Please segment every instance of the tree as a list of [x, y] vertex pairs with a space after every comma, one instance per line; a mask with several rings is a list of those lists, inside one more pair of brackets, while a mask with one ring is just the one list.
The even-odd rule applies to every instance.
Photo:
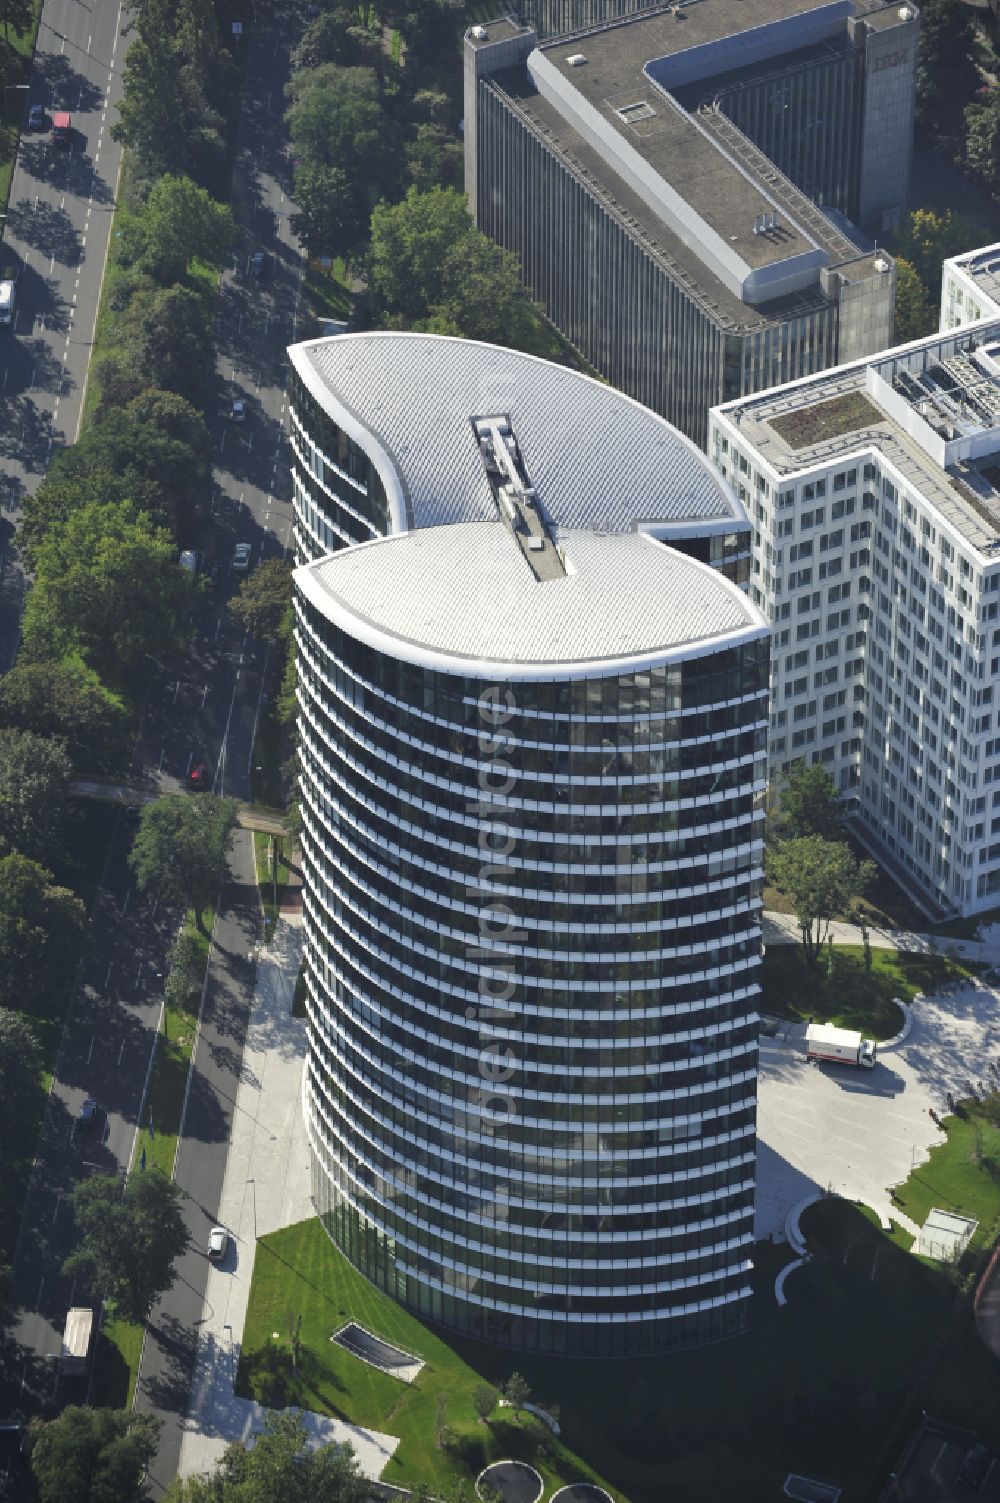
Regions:
[[896, 257], [895, 343], [904, 343], [935, 331], [936, 316], [927, 291], [914, 266], [903, 257]]
[[407, 174], [413, 186], [422, 191], [430, 191], [437, 185], [454, 189], [461, 189], [464, 173], [464, 155], [462, 147], [456, 138], [439, 124], [427, 122], [417, 125], [413, 138], [405, 148]]
[[203, 913], [228, 877], [228, 854], [236, 823], [236, 804], [232, 801], [205, 794], [194, 797], [165, 796], [145, 806], [129, 859], [140, 889], [155, 888], [167, 901], [184, 903], [193, 909], [198, 930], [204, 934]]
[[174, 1285], [176, 1274], [173, 1264], [190, 1243], [181, 1208], [183, 1191], [157, 1167], [131, 1175], [125, 1183], [116, 1175], [97, 1174], [79, 1182], [70, 1192], [80, 1241], [63, 1266], [65, 1274], [90, 1279], [124, 1317], [140, 1324], [147, 1318], [156, 1300]]
[[835, 782], [824, 764], [820, 762], [809, 765], [800, 759], [791, 768], [780, 794], [780, 820], [783, 834], [793, 837], [817, 834], [828, 840], [838, 839], [842, 833], [842, 810]]
[[134, 339], [136, 355], [144, 385], [179, 394], [189, 400], [199, 399], [204, 385], [205, 351], [211, 344], [210, 321], [205, 303], [200, 294], [188, 287], [174, 284], [146, 294], [136, 294], [130, 303], [129, 318]]
[[51, 998], [68, 988], [76, 965], [77, 951], [85, 923], [85, 908], [70, 890], [52, 884], [51, 874], [35, 862], [17, 853], [0, 859], [0, 1005], [31, 1013], [51, 1003]]
[[535, 310], [521, 282], [516, 257], [494, 244], [471, 223], [464, 195], [454, 189], [436, 188], [424, 193], [411, 186], [402, 202], [394, 205], [380, 204], [373, 214], [369, 266], [369, 286], [374, 304], [389, 324], [486, 340], [521, 348], [532, 342]]
[[367, 191], [354, 175], [340, 166], [302, 162], [296, 167], [295, 182], [297, 208], [291, 219], [291, 228], [313, 255], [340, 255], [350, 264], [360, 257], [368, 235], [370, 207]]
[[330, 1444], [314, 1450], [309, 1447], [306, 1427], [297, 1411], [268, 1411], [263, 1428], [249, 1451], [237, 1442], [228, 1447], [207, 1479], [191, 1478], [175, 1481], [166, 1493], [167, 1503], [293, 1503], [301, 1498], [313, 1503], [366, 1503], [370, 1495], [369, 1484], [359, 1470], [350, 1444]]
[[0, 21], [3, 25], [5, 42], [9, 44], [12, 31], [15, 35], [26, 33], [34, 20], [34, 8], [31, 0], [0, 0]]
[[101, 682], [97, 674], [75, 653], [58, 663], [18, 661], [0, 681], [0, 728], [20, 728], [42, 737], [60, 738], [75, 770], [105, 771], [120, 767], [126, 754], [131, 721], [123, 700]]
[[33, 860], [48, 861], [61, 855], [72, 766], [62, 743], [25, 731], [9, 729], [0, 731], [0, 855], [16, 851]]
[[339, 6], [316, 16], [307, 27], [298, 46], [293, 53], [293, 65], [296, 70], [313, 70], [330, 63], [345, 66], [367, 66], [379, 70], [384, 68], [387, 60], [382, 49], [381, 25], [373, 30], [358, 24], [358, 10]]
[[517, 1416], [529, 1401], [531, 1391], [528, 1383], [520, 1373], [515, 1371], [511, 1375], [504, 1386], [503, 1395]]
[[869, 861], [858, 862], [845, 842], [827, 840], [816, 834], [782, 841], [767, 854], [768, 879], [790, 896], [799, 925], [804, 954], [808, 965], [815, 967], [830, 931], [831, 922], [860, 895], [874, 875], [874, 864]]
[[126, 683], [145, 659], [182, 642], [182, 627], [193, 596], [190, 578], [178, 565], [171, 537], [128, 503], [85, 505], [70, 515], [62, 527], [49, 532], [35, 550], [36, 577], [23, 617], [23, 650], [28, 660], [60, 660], [77, 651], [107, 682]]
[[275, 646], [285, 635], [282, 628], [292, 600], [293, 590], [291, 566], [281, 558], [271, 558], [261, 562], [253, 573], [241, 583], [239, 594], [230, 601], [230, 611], [245, 630]]
[[37, 1037], [29, 1022], [18, 1013], [0, 1006], [0, 1139], [11, 1146], [23, 1141], [25, 1126], [33, 1123], [40, 1091], [41, 1052]]
[[479, 1383], [474, 1386], [472, 1393], [472, 1403], [478, 1418], [484, 1424], [488, 1422], [497, 1405], [499, 1397], [498, 1392], [490, 1385], [486, 1383]]
[[1000, 89], [995, 86], [982, 92], [981, 96], [970, 103], [965, 110], [966, 135], [965, 150], [966, 161], [973, 171], [978, 174], [990, 191], [995, 194], [1000, 190]]
[[220, 263], [232, 247], [235, 232], [232, 214], [227, 205], [220, 203], [188, 177], [167, 173], [154, 183], [139, 214], [132, 220], [128, 239], [124, 242], [127, 255], [138, 261], [140, 267], [162, 284], [183, 282], [193, 261], [198, 260], [214, 265]]
[[[380, 80], [374, 68], [340, 66], [333, 63], [294, 74], [290, 88], [292, 102], [287, 118], [296, 160], [295, 195], [301, 213], [293, 219], [293, 229], [301, 230], [311, 250], [352, 256], [364, 235], [365, 224], [379, 198], [393, 194], [399, 178], [401, 154], [397, 123], [382, 109]], [[324, 205], [319, 200], [332, 189], [344, 200], [342, 206]], [[320, 232], [337, 237], [325, 245], [316, 242]]]
[[103, 1408], [68, 1407], [51, 1422], [36, 1421], [32, 1427], [31, 1465], [41, 1503], [121, 1503], [139, 1503], [148, 1498], [144, 1475], [155, 1454], [162, 1421], [149, 1412], [115, 1411]]
[[[201, 413], [179, 393], [151, 386], [152, 365], [159, 361], [157, 346], [164, 336], [159, 321], [171, 299], [146, 299], [143, 339], [141, 385], [140, 393], [128, 399], [125, 409], [111, 408], [85, 430], [76, 446], [83, 465], [100, 474], [108, 473], [120, 477], [116, 500], [128, 499], [157, 523], [176, 530], [178, 519], [191, 510], [192, 502], [209, 491], [211, 467], [211, 442]], [[203, 368], [203, 308], [183, 289], [176, 289], [183, 294], [183, 309], [192, 318], [187, 328], [179, 331], [179, 341], [155, 374], [169, 376], [171, 362], [185, 358], [190, 362], [180, 381], [189, 385], [198, 381]]]
[[980, 81], [974, 58], [975, 30], [971, 14], [961, 0], [923, 0], [920, 9], [920, 28], [916, 91], [916, 116], [919, 129], [928, 138], [949, 140], [957, 145], [961, 142], [963, 109], [973, 95]]
[[936, 309], [940, 302], [942, 261], [978, 245], [982, 235], [975, 226], [948, 210], [943, 215], [927, 209], [918, 209], [904, 218], [894, 238], [894, 253], [912, 264], [927, 293], [932, 309]]

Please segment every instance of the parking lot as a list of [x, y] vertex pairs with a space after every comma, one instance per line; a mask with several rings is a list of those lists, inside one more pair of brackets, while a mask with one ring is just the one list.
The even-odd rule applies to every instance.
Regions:
[[808, 1196], [829, 1189], [905, 1221], [891, 1205], [889, 1188], [904, 1181], [942, 1137], [929, 1112], [947, 1113], [947, 1094], [959, 1097], [1000, 1084], [1000, 989], [972, 983], [947, 996], [925, 998], [915, 1005], [910, 1036], [898, 1047], [881, 1051], [875, 1070], [806, 1063], [802, 1025], [790, 1029], [787, 1039], [762, 1041], [758, 1117], [758, 1183], [756, 1235], [762, 1239], [782, 1230], [789, 1210]]

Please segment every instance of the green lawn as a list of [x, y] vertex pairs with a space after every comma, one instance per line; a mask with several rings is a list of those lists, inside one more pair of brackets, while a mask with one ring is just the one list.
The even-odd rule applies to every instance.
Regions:
[[335, 258], [330, 269], [325, 270], [313, 264], [308, 266], [305, 276], [304, 292], [308, 306], [315, 317], [347, 321], [350, 312], [352, 301], [351, 285], [352, 277], [342, 258]]
[[[19, 124], [26, 112], [25, 100], [29, 97], [24, 91], [11, 89], [0, 96], [0, 206], [5, 210], [7, 206], [19, 137]], [[31, 0], [32, 20], [23, 32], [12, 31], [9, 36], [13, 49], [20, 57], [22, 64], [21, 76], [10, 80], [11, 84], [28, 83], [30, 75], [42, 5], [42, 0]], [[9, 105], [13, 119], [8, 120], [7, 113]]]
[[[209, 954], [210, 940], [198, 933], [190, 910], [185, 921], [202, 957], [202, 966], [182, 1006], [165, 1007], [160, 1036], [149, 1085], [146, 1111], [131, 1172], [139, 1172], [139, 1157], [145, 1150], [147, 1167], [158, 1166], [168, 1178], [172, 1177], [179, 1130], [199, 1012], [205, 965]], [[141, 1348], [143, 1327], [122, 1319], [105, 1320], [95, 1360], [94, 1402], [116, 1408], [126, 1407], [134, 1390]], [[214, 909], [207, 909], [204, 916], [205, 927], [211, 935], [215, 917]], [[153, 1121], [154, 1137], [149, 1134], [149, 1117]]]
[[908, 1002], [918, 992], [930, 992], [944, 984], [976, 974], [981, 967], [949, 959], [942, 955], [916, 954], [871, 948], [871, 973], [866, 971], [862, 946], [834, 946], [832, 964], [826, 952], [818, 969], [809, 969], [800, 944], [768, 945], [761, 972], [762, 990], [761, 1009], [764, 1013], [798, 1022], [813, 1020], [859, 1029], [879, 1039], [891, 1037], [901, 1028], [902, 1015], [891, 999], [897, 996]]
[[[788, 1280], [789, 1305], [779, 1311], [773, 1299], [774, 1278], [790, 1251], [757, 1244], [752, 1332], [744, 1338], [666, 1358], [593, 1363], [534, 1358], [449, 1337], [410, 1315], [362, 1279], [330, 1244], [318, 1221], [305, 1222], [260, 1240], [237, 1387], [275, 1404], [300, 1403], [401, 1437], [383, 1480], [403, 1485], [473, 1476], [485, 1461], [503, 1454], [522, 1456], [543, 1471], [547, 1503], [560, 1477], [597, 1475], [618, 1503], [714, 1503], [737, 1495], [741, 1503], [773, 1503], [791, 1469], [835, 1480], [844, 1488], [842, 1503], [865, 1503], [875, 1482], [883, 1482], [918, 1407], [960, 1418], [962, 1407], [987, 1435], [1000, 1441], [1000, 1368], [985, 1359], [952, 1272], [913, 1257], [887, 1237], [864, 1211], [837, 1201], [823, 1201], [802, 1217], [815, 1260]], [[476, 1376], [502, 1383], [515, 1367], [525, 1375], [538, 1402], [559, 1404], [563, 1443], [552, 1443], [535, 1424], [493, 1421], [489, 1431], [474, 1419], [469, 1396]], [[329, 1342], [333, 1332], [350, 1317], [425, 1358], [428, 1367], [410, 1388], [354, 1359]], [[302, 1314], [300, 1372], [292, 1374], [289, 1332], [297, 1314]], [[979, 1169], [976, 1195], [1000, 1194], [989, 1175]], [[439, 1401], [455, 1445], [439, 1447]], [[531, 1449], [542, 1441], [548, 1452], [539, 1459]]]
[[980, 1222], [973, 1246], [985, 1246], [992, 1241], [992, 1229], [1000, 1217], [1000, 1095], [981, 1102], [959, 1102], [955, 1114], [943, 1120], [946, 1141], [931, 1149], [929, 1160], [916, 1168], [907, 1181], [894, 1195], [894, 1202], [914, 1221], [922, 1225], [928, 1212], [935, 1207], [974, 1217]]
[[[478, 1374], [440, 1335], [363, 1280], [335, 1250], [316, 1219], [261, 1239], [257, 1245], [250, 1309], [244, 1334], [237, 1389], [276, 1404], [299, 1404], [398, 1435], [401, 1443], [384, 1473], [384, 1480], [406, 1486], [423, 1480], [436, 1487], [453, 1478], [473, 1479], [488, 1461], [512, 1455], [528, 1460], [540, 1470], [550, 1488], [596, 1475], [528, 1414], [517, 1422], [509, 1412], [498, 1411], [488, 1428], [476, 1419], [470, 1396]], [[351, 1317], [425, 1359], [427, 1365], [414, 1385], [406, 1385], [353, 1357], [330, 1341], [330, 1335]], [[300, 1374], [292, 1374], [290, 1330], [296, 1316], [302, 1315]], [[521, 1360], [501, 1355], [505, 1378]], [[446, 1447], [438, 1444], [440, 1434], [454, 1442]]]
[[[261, 831], [253, 831], [256, 874], [264, 917], [264, 940], [269, 941], [272, 936], [280, 908], [289, 866], [289, 862], [282, 837], [276, 837]], [[277, 869], [275, 881], [274, 863]], [[269, 852], [274, 853], [269, 861]]]

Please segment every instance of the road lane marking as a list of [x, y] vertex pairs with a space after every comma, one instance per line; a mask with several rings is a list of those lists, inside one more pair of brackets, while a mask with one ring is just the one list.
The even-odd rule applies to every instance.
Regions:
[[57, 1217], [62, 1197], [62, 1192], [58, 1192], [52, 1217], [53, 1225]]
[[92, 1036], [88, 1053], [87, 1063], [90, 1064], [92, 1057], [95, 1039], [96, 1036]]
[[118, 1065], [120, 1066], [122, 1062], [122, 1058], [125, 1046], [125, 1040], [123, 1039], [120, 1047], [118, 1059]]
[[121, 912], [123, 918], [127, 912], [131, 893], [131, 887], [127, 890]]
[[42, 1294], [44, 1288], [45, 1278], [43, 1274], [40, 1284], [36, 1304], [36, 1308], [40, 1309]]
[[113, 967], [113, 960], [109, 962], [105, 979], [105, 984], [104, 982], [105, 989], [108, 987]]

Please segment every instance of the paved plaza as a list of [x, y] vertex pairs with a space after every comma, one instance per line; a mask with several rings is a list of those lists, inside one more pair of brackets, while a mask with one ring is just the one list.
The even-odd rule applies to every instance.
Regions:
[[914, 1005], [912, 1030], [902, 1045], [882, 1050], [873, 1071], [806, 1063], [803, 1024], [789, 1029], [786, 1040], [762, 1041], [758, 1119], [758, 1181], [756, 1234], [759, 1239], [782, 1232], [788, 1211], [811, 1194], [829, 1190], [866, 1203], [916, 1231], [891, 1203], [889, 1189], [905, 1180], [942, 1136], [929, 1112], [947, 1113], [947, 1095], [966, 1096], [981, 1083], [984, 1089], [1000, 1084], [992, 1065], [1000, 1066], [1000, 990], [981, 983], [971, 983], [948, 995], [924, 998]]
[[[312, 1216], [308, 1147], [300, 1101], [305, 1055], [305, 1022], [289, 1014], [301, 952], [301, 920], [284, 916], [278, 923], [272, 944], [260, 950], [253, 1003], [233, 1121], [232, 1140], [220, 1209], [220, 1222], [230, 1230], [231, 1242], [224, 1262], [210, 1271], [196, 1357], [191, 1401], [184, 1427], [179, 1474], [208, 1473], [229, 1442], [244, 1441], [263, 1426], [262, 1407], [234, 1394], [233, 1388], [249, 1298], [256, 1238]], [[397, 1438], [305, 1411], [302, 1419], [317, 1444], [351, 1441], [363, 1473], [377, 1479], [397, 1446]]]

